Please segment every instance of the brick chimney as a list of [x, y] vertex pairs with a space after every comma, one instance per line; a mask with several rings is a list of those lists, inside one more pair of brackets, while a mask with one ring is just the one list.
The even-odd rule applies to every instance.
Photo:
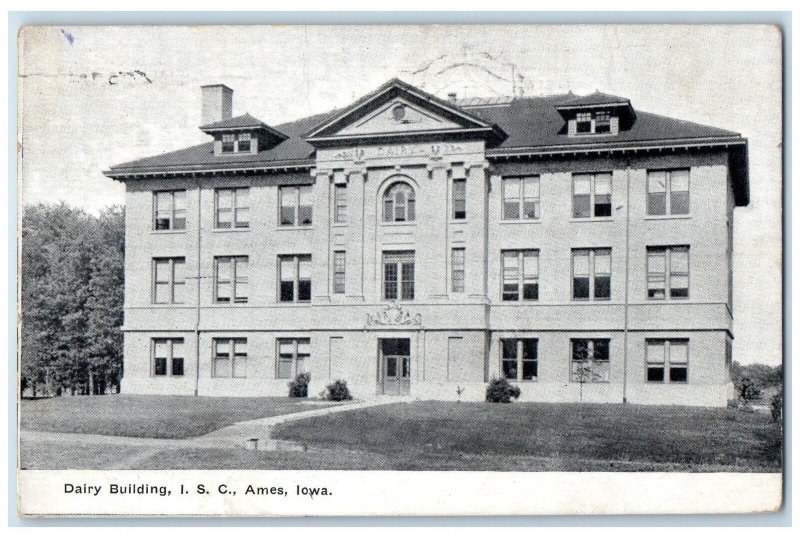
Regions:
[[202, 98], [201, 125], [205, 125], [216, 122], [232, 118], [232, 108], [233, 90], [223, 84], [214, 84], [201, 86]]
[[452, 92], [448, 93], [448, 101], [453, 104], [455, 104], [457, 101], [457, 93], [455, 92]]

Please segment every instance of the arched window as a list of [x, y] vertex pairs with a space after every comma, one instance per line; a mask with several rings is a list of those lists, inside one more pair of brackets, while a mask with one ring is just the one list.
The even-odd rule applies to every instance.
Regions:
[[415, 194], [413, 188], [406, 183], [399, 182], [390, 186], [385, 192], [383, 198], [383, 222], [409, 222], [415, 220]]

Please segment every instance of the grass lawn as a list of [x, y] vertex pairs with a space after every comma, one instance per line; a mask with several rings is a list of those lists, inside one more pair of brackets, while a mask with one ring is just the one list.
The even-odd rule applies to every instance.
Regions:
[[782, 434], [780, 425], [772, 423], [768, 414], [705, 408], [600, 404], [568, 404], [514, 403], [509, 405], [466, 402], [414, 402], [388, 405], [304, 420], [277, 426], [274, 437], [299, 441], [318, 449], [345, 449], [374, 454], [386, 458], [391, 469], [438, 470], [458, 469], [513, 470], [608, 470], [757, 471], [781, 471]]
[[[309, 448], [304, 452], [274, 452], [248, 451], [240, 448], [138, 447], [85, 440], [62, 442], [56, 439], [20, 444], [21, 467], [33, 469], [298, 469], [548, 471], [626, 471], [779, 472], [781, 468], [782, 435], [780, 425], [772, 423], [768, 414], [705, 408], [622, 405], [515, 403], [508, 405], [472, 402], [416, 402], [385, 405], [301, 420], [275, 427], [275, 438], [299, 441]], [[181, 438], [199, 435], [237, 421], [306, 409], [311, 405], [286, 398], [219, 398], [116, 396], [72, 397], [22, 402], [23, 429], [112, 435]]]
[[21, 401], [21, 429], [30, 430], [138, 437], [171, 438], [186, 438], [205, 434], [236, 422], [291, 413], [314, 408], [327, 403], [307, 404], [303, 400], [288, 398], [230, 398], [179, 396], [104, 395], [99, 396], [57, 397], [46, 399]]

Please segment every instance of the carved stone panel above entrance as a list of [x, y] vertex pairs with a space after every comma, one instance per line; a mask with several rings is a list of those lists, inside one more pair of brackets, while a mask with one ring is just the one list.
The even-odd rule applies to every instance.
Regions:
[[400, 326], [405, 327], [412, 326], [421, 327], [421, 313], [412, 314], [394, 301], [385, 306], [382, 310], [376, 313], [367, 315], [367, 327], [383, 327]]

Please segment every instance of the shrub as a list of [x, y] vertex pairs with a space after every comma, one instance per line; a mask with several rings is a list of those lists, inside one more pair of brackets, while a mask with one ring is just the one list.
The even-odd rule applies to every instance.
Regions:
[[289, 389], [289, 397], [308, 397], [308, 386], [310, 379], [310, 373], [301, 373], [296, 376], [294, 380], [288, 383]]
[[740, 399], [747, 401], [758, 399], [761, 395], [761, 389], [755, 381], [747, 377], [743, 377], [735, 382], [735, 386]]
[[326, 389], [325, 399], [333, 401], [338, 401], [351, 400], [352, 396], [347, 386], [346, 380], [336, 380], [335, 382], [327, 386]]
[[781, 390], [772, 396], [770, 404], [772, 421], [774, 422], [778, 422], [782, 419], [783, 398], [783, 394]]
[[495, 379], [493, 378], [487, 387], [486, 394], [486, 401], [498, 403], [510, 403], [512, 398], [517, 400], [521, 395], [521, 391], [519, 387], [511, 384], [505, 379]]

